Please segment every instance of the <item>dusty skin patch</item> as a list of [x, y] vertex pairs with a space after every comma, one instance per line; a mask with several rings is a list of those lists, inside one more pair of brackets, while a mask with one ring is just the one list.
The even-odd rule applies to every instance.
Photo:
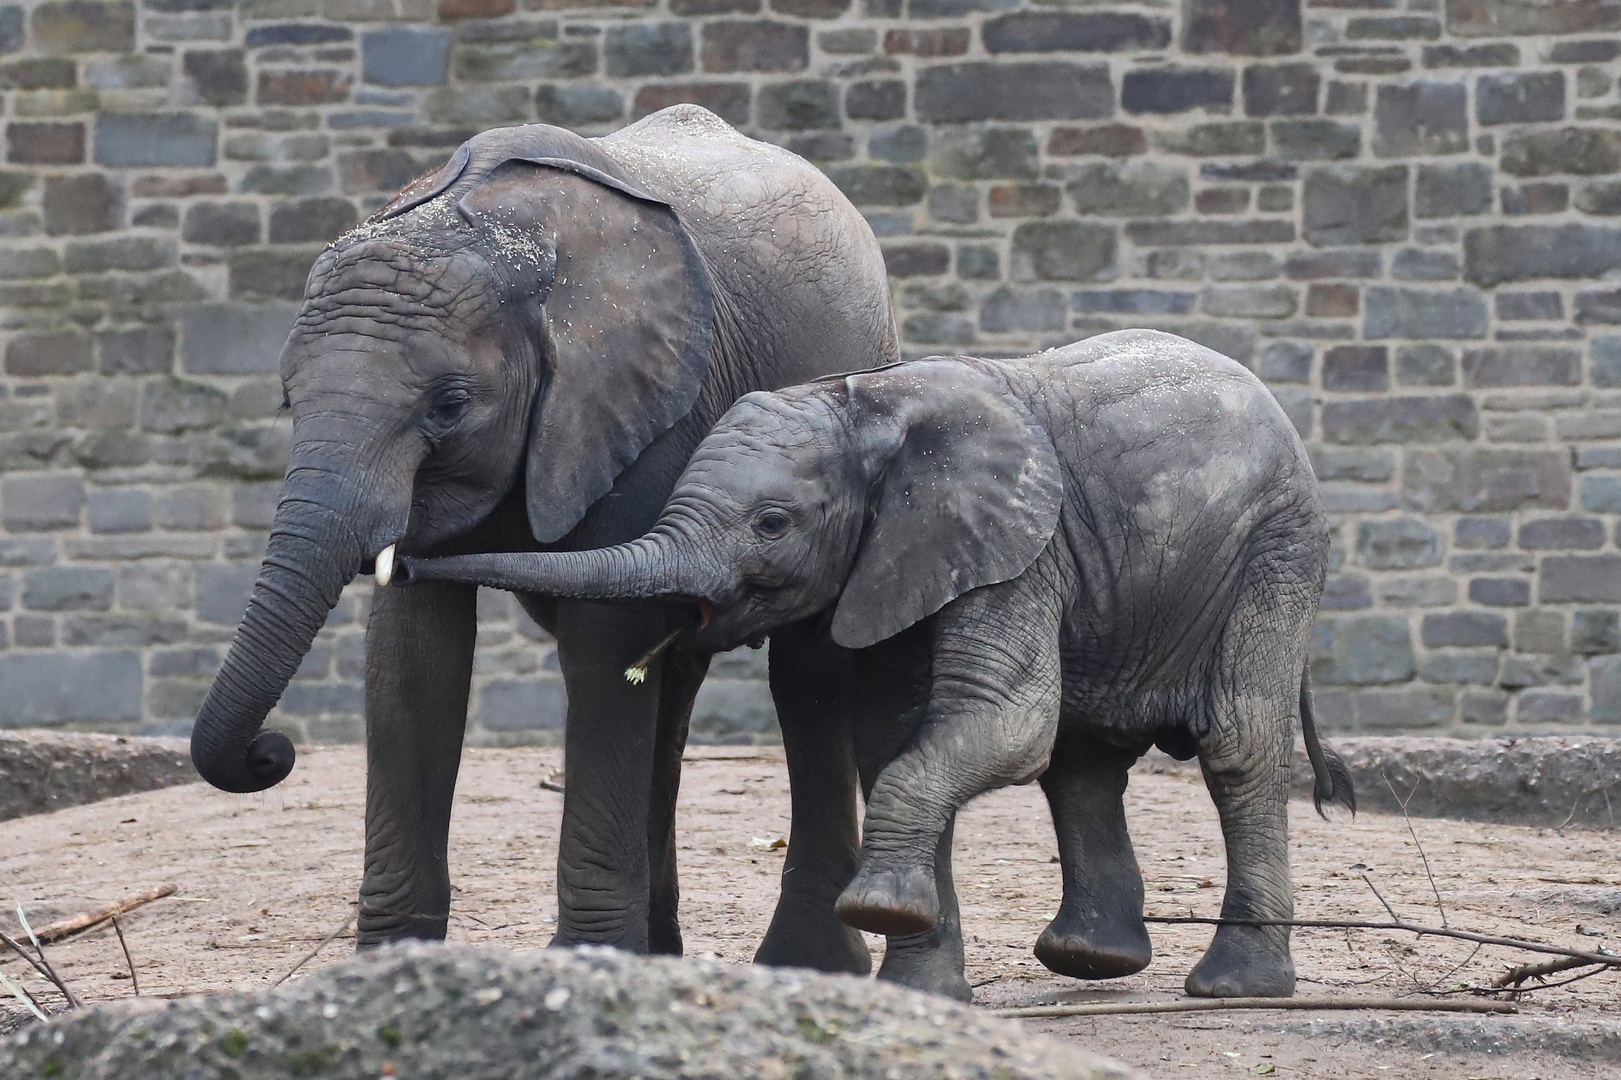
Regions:
[[[0, 823], [0, 904], [26, 903], [38, 923], [159, 881], [175, 881], [180, 893], [125, 917], [125, 931], [148, 994], [263, 987], [344, 920], [361, 872], [364, 771], [360, 747], [304, 749], [289, 781], [260, 795], [234, 796], [193, 784]], [[1206, 927], [1152, 927], [1157, 958], [1142, 975], [1105, 984], [1082, 984], [1047, 974], [1029, 950], [1056, 907], [1060, 885], [1048, 815], [1037, 787], [998, 792], [971, 805], [958, 832], [957, 871], [968, 941], [968, 974], [981, 1004], [995, 1006], [1066, 1000], [1171, 1000], [1209, 939]], [[1543, 1048], [1489, 1054], [1426, 1050], [1406, 1038], [1376, 1043], [1354, 1026], [1309, 1028], [1277, 1013], [1233, 1016], [1143, 1017], [1026, 1022], [1166, 1077], [1492, 1077], [1621, 1076], [1621, 1062], [1565, 1059]], [[1621, 867], [1613, 833], [1414, 819], [1454, 925], [1580, 947], [1621, 948]], [[783, 852], [770, 844], [787, 833], [787, 785], [780, 749], [693, 748], [684, 777], [680, 823], [684, 928], [688, 953], [746, 963], [770, 919]], [[561, 761], [556, 749], [472, 750], [465, 755], [452, 831], [453, 939], [528, 950], [546, 945], [555, 911], [554, 862], [562, 796], [536, 787]], [[1354, 868], [1360, 863], [1404, 917], [1437, 922], [1429, 882], [1401, 817], [1367, 813], [1352, 821], [1322, 822], [1298, 801], [1291, 808], [1298, 915], [1303, 918], [1375, 918], [1382, 912]], [[1128, 808], [1153, 914], [1217, 914], [1224, 872], [1217, 819], [1195, 771], [1139, 766], [1128, 793]], [[1294, 941], [1302, 995], [1402, 994], [1445, 975], [1469, 955], [1470, 946], [1378, 932], [1299, 931]], [[1558, 1027], [1558, 1022], [1621, 1021], [1621, 975], [1609, 975], [1539, 994], [1512, 1023]], [[50, 952], [57, 966], [87, 1000], [128, 996], [122, 956], [110, 930], [98, 930]], [[1483, 953], [1446, 981], [1482, 981], [1496, 970], [1498, 956]], [[306, 971], [341, 958], [352, 946], [352, 936], [335, 942]], [[31, 980], [13, 958], [0, 971]]]

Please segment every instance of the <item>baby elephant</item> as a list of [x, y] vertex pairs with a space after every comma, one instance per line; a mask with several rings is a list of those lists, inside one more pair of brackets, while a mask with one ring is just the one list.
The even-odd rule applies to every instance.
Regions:
[[[1293, 427], [1264, 386], [1236, 362], [1165, 333], [1125, 330], [1015, 361], [934, 357], [741, 398], [697, 449], [656, 527], [639, 541], [599, 551], [476, 555], [405, 562], [404, 577], [450, 579], [579, 598], [670, 596], [697, 605], [697, 646], [730, 649], [790, 623], [820, 615], [838, 646], [868, 651], [927, 621], [921, 724], [877, 776], [867, 803], [859, 868], [835, 907], [849, 926], [897, 936], [932, 928], [943, 910], [936, 849], [963, 803], [990, 789], [1042, 778], [1059, 836], [1066, 898], [1036, 949], [1049, 968], [1085, 978], [1127, 974], [1149, 963], [1141, 881], [1120, 805], [1130, 764], [1153, 744], [1178, 757], [1198, 756], [1222, 822], [1228, 869], [1223, 918], [1252, 922], [1292, 918], [1286, 811], [1294, 724], [1301, 723], [1322, 798], [1352, 802], [1347, 772], [1316, 740], [1304, 678], [1308, 633], [1324, 585], [1329, 543], [1325, 514], [1306, 453]], [[1223, 925], [1187, 981], [1189, 993], [1208, 996], [1291, 995], [1295, 978], [1284, 925]]]

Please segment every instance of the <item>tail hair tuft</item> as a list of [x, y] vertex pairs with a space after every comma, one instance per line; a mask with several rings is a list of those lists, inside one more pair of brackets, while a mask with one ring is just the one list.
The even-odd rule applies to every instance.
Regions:
[[1318, 814], [1326, 820], [1327, 816], [1324, 810], [1325, 803], [1338, 804], [1349, 810], [1353, 817], [1358, 809], [1350, 767], [1338, 753], [1327, 747], [1322, 747], [1326, 767], [1325, 774], [1315, 777], [1313, 796], [1314, 806]]

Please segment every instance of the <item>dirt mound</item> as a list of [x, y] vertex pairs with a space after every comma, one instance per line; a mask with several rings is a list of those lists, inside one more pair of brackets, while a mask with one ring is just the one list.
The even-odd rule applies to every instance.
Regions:
[[200, 781], [191, 763], [186, 741], [176, 738], [148, 738], [38, 731], [0, 732], [0, 820], [45, 812], [122, 795]]
[[160, 1004], [102, 1005], [80, 1015], [28, 1028], [0, 1046], [0, 1075], [76, 1078], [152, 1077], [229, 1078], [428, 1076], [475, 1078], [684, 1078], [850, 1078], [1074, 1078], [1128, 1080], [1137, 1075], [1122, 1066], [947, 1001], [868, 980], [689, 960], [641, 959], [605, 948], [510, 954], [468, 947], [413, 944], [349, 960], [274, 992], [189, 997]]

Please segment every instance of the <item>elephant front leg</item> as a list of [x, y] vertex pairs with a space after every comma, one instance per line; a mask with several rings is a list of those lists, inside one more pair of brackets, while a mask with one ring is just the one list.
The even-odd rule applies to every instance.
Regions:
[[939, 913], [934, 926], [922, 933], [888, 938], [878, 978], [915, 989], [938, 994], [965, 1002], [972, 1001], [972, 990], [965, 976], [965, 960], [960, 913], [954, 887], [951, 862], [954, 821], [943, 831], [934, 856], [936, 890], [939, 898]]
[[962, 804], [985, 791], [1034, 779], [1047, 765], [1056, 729], [1061, 685], [1057, 644], [1058, 616], [1050, 597], [1029, 576], [967, 593], [936, 615], [933, 669], [927, 717], [914, 739], [880, 774], [868, 801], [859, 870], [836, 904], [838, 915], [855, 928], [894, 936], [922, 933], [935, 925], [941, 911], [934, 858], [939, 840]]
[[467, 713], [476, 629], [476, 588], [461, 584], [425, 583], [409, 589], [379, 588], [374, 595], [366, 639], [365, 704], [367, 747], [367, 791], [364, 871], [360, 894], [357, 943], [362, 948], [404, 938], [444, 939], [451, 902], [447, 857], [448, 831]]
[[624, 678], [624, 670], [643, 656], [666, 632], [666, 614], [655, 606], [568, 601], [558, 604], [558, 654], [568, 696], [565, 742], [567, 776], [557, 872], [558, 922], [552, 945], [605, 944], [641, 954], [650, 951], [651, 862], [649, 848], [657, 733], [665, 664], [653, 664], [645, 681], [637, 685]]
[[1037, 940], [1034, 954], [1050, 971], [1073, 978], [1102, 979], [1126, 976], [1142, 970], [1151, 962], [1152, 948], [1143, 919], [1144, 885], [1127, 829], [1123, 801], [1129, 770], [1138, 755], [1078, 734], [1061, 734], [1051, 764], [1040, 780], [1052, 813], [1063, 876], [1063, 898], [1059, 912]]
[[815, 627], [801, 622], [772, 633], [768, 674], [782, 732], [790, 782], [791, 825], [778, 902], [769, 928], [754, 958], [756, 963], [860, 974], [870, 971], [872, 959], [860, 934], [837, 919], [833, 903], [855, 872], [859, 839], [856, 804], [858, 777], [852, 741], [849, 694], [852, 658]]
[[[1278, 717], [1275, 703], [1255, 702], [1253, 712], [1219, 728], [1227, 734], [1200, 753], [1207, 787], [1219, 812], [1225, 842], [1228, 873], [1221, 917], [1233, 920], [1288, 920], [1294, 916], [1288, 857], [1287, 805], [1292, 734], [1290, 713]], [[1289, 946], [1290, 932], [1287, 926], [1220, 926], [1209, 948], [1185, 981], [1188, 994], [1203, 997], [1287, 997], [1293, 994], [1296, 979]]]

